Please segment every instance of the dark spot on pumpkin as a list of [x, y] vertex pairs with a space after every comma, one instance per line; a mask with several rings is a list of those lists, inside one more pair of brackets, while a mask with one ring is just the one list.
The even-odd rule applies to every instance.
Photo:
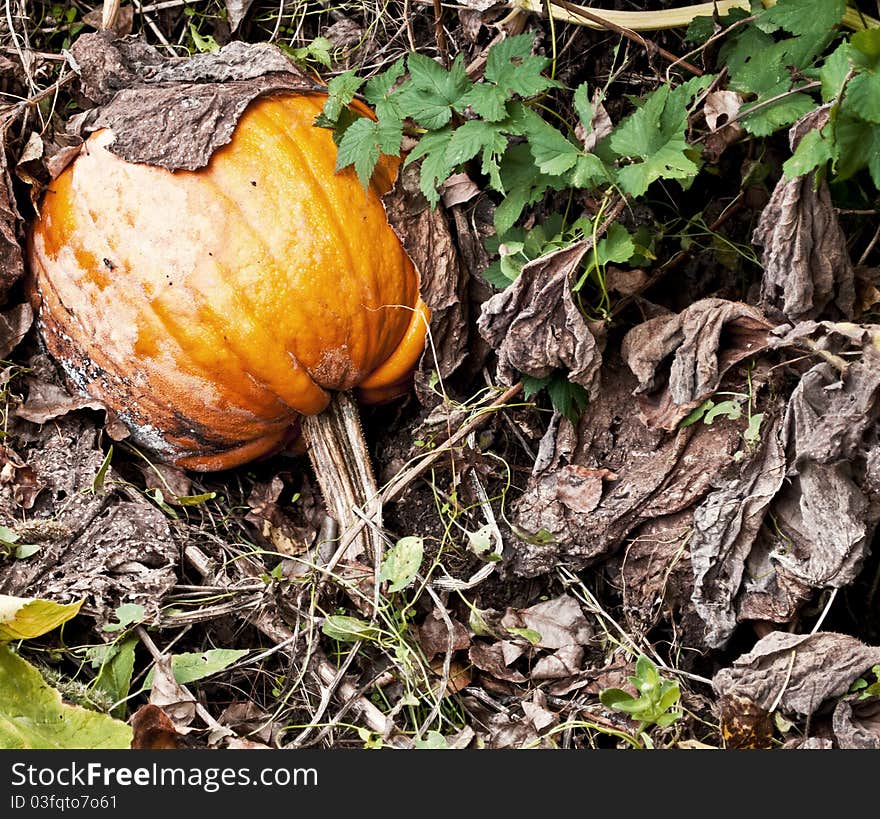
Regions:
[[255, 187], [257, 186], [257, 181], [255, 180], [251, 180], [251, 185]]
[[103, 258], [102, 260], [104, 265], [110, 270], [115, 270], [116, 266], [112, 261], [107, 258]]

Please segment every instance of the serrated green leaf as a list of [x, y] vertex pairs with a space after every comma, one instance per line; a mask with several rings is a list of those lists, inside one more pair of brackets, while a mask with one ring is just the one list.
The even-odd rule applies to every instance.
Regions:
[[[183, 685], [209, 677], [222, 671], [248, 654], [248, 649], [211, 649], [200, 653], [187, 653], [172, 655], [171, 660], [171, 668], [175, 681]], [[144, 690], [149, 690], [153, 683], [153, 673], [151, 669], [144, 682]]]
[[335, 123], [359, 90], [363, 82], [353, 68], [340, 74], [330, 80], [327, 87], [328, 95], [323, 108], [322, 115], [331, 123]]
[[780, 28], [794, 35], [800, 35], [818, 32], [826, 32], [838, 25], [841, 21], [846, 10], [846, 0], [778, 0], [775, 5], [760, 12], [757, 16], [757, 23], [764, 31], [774, 31]]
[[612, 263], [624, 263], [629, 261], [635, 253], [635, 245], [631, 236], [624, 226], [615, 222], [608, 229], [605, 237], [597, 244], [596, 252], [601, 264]]
[[823, 102], [829, 102], [839, 96], [850, 68], [850, 64], [848, 55], [849, 51], [847, 44], [842, 42], [825, 60], [819, 72], [819, 77], [822, 84], [822, 96]]
[[421, 565], [424, 553], [424, 543], [422, 538], [417, 536], [407, 536], [398, 540], [395, 545], [388, 550], [380, 568], [379, 581], [389, 581], [388, 592], [397, 592], [409, 585], [415, 577]]
[[472, 84], [466, 73], [462, 56], [458, 55], [448, 71], [435, 61], [424, 55], [415, 52], [408, 55], [407, 63], [410, 74], [410, 82], [396, 94], [402, 111], [425, 128], [431, 130], [438, 130], [450, 121], [453, 107]]
[[480, 120], [473, 120], [466, 122], [454, 131], [447, 145], [447, 160], [452, 166], [457, 165], [487, 151], [494, 157], [500, 157], [507, 147], [507, 138], [499, 132], [493, 124]]
[[872, 123], [880, 123], [880, 74], [869, 71], [864, 71], [856, 74], [850, 81], [846, 90], [847, 101], [849, 110], [858, 112], [860, 118]]
[[783, 171], [787, 179], [805, 175], [826, 164], [835, 154], [834, 147], [833, 130], [824, 128], [823, 132], [816, 130], [809, 131], [801, 139], [794, 153], [783, 165]]
[[47, 633], [74, 617], [78, 613], [83, 601], [67, 604], [62, 604], [49, 600], [0, 595], [0, 643], [35, 638]]
[[379, 633], [377, 628], [369, 623], [360, 619], [343, 615], [333, 615], [326, 618], [322, 626], [322, 632], [329, 637], [344, 642], [352, 642], [363, 639], [371, 640], [376, 638]]
[[592, 133], [593, 125], [594, 109], [589, 97], [588, 82], [583, 82], [575, 90], [572, 100], [574, 109], [587, 136]]
[[376, 107], [389, 98], [396, 83], [403, 75], [406, 69], [406, 62], [405, 57], [401, 57], [385, 71], [371, 78], [364, 87], [364, 97], [372, 106]]
[[586, 390], [580, 385], [572, 382], [562, 373], [555, 373], [546, 388], [553, 407], [574, 424], [576, 423], [581, 414], [588, 404], [589, 400]]
[[485, 79], [507, 92], [526, 98], [534, 96], [549, 88], [559, 86], [559, 83], [542, 74], [550, 62], [548, 58], [531, 54], [535, 38], [530, 34], [520, 34], [504, 39], [491, 47], [488, 54], [485, 72]]
[[755, 136], [762, 137], [771, 135], [782, 128], [792, 124], [808, 113], [815, 109], [816, 103], [811, 97], [803, 93], [794, 93], [772, 104], [764, 106], [753, 113], [743, 116], [740, 122], [746, 131]]
[[380, 155], [378, 128], [376, 121], [366, 118], [359, 118], [348, 127], [343, 134], [338, 146], [336, 165], [337, 172], [353, 164], [361, 185], [364, 189], [368, 188], [372, 174]]
[[475, 114], [489, 122], [498, 122], [506, 118], [508, 114], [506, 104], [509, 98], [506, 92], [494, 85], [487, 83], [479, 83], [474, 85], [459, 98], [455, 106], [458, 111], [463, 113], [469, 105]]
[[440, 195], [436, 188], [449, 177], [455, 167], [447, 161], [447, 152], [448, 144], [453, 134], [453, 130], [450, 126], [441, 130], [422, 136], [417, 146], [408, 154], [404, 164], [408, 165], [422, 158], [420, 173], [420, 189], [433, 207], [439, 202]]
[[41, 749], [130, 749], [133, 730], [126, 724], [107, 715], [64, 703], [59, 692], [45, 682], [37, 669], [5, 645], [0, 645], [0, 748], [8, 750]]
[[847, 97], [845, 96], [841, 113], [837, 118], [835, 131], [837, 147], [835, 174], [837, 179], [846, 180], [863, 168], [868, 168], [875, 187], [880, 188], [880, 127], [848, 114]]

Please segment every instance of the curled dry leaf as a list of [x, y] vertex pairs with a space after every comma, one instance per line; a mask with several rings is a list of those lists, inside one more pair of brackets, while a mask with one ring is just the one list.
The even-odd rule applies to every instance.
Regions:
[[742, 126], [737, 122], [731, 122], [737, 115], [742, 104], [742, 97], [739, 93], [728, 90], [719, 90], [708, 93], [703, 107], [703, 111], [710, 133], [706, 136], [704, 155], [707, 161], [714, 163], [719, 159], [726, 148], [740, 139], [744, 133]]
[[[717, 476], [728, 464], [741, 442], [738, 425], [723, 417], [712, 426], [692, 425], [672, 435], [646, 428], [634, 412], [621, 416], [620, 407], [631, 403], [636, 380], [620, 361], [611, 356], [603, 369], [602, 388], [579, 421], [574, 442], [567, 441], [569, 434], [562, 424], [541, 458], [541, 470], [532, 475], [522, 496], [513, 504], [513, 521], [518, 528], [518, 541], [511, 544], [511, 568], [515, 573], [531, 577], [563, 564], [577, 570], [613, 552], [633, 530], [646, 521], [692, 508], [712, 487]], [[591, 470], [605, 470], [600, 501], [593, 505], [596, 481], [584, 482], [577, 470], [564, 469], [567, 461]], [[576, 510], [590, 506], [593, 510], [586, 514]]]
[[500, 643], [488, 643], [482, 640], [478, 640], [473, 642], [469, 649], [468, 656], [473, 665], [497, 679], [518, 684], [526, 682], [526, 677], [517, 670], [509, 668]]
[[0, 313], [0, 359], [7, 359], [12, 352], [22, 340], [30, 328], [33, 322], [33, 312], [29, 303], [25, 302]]
[[[206, 165], [215, 151], [229, 142], [237, 122], [249, 103], [261, 94], [289, 90], [314, 90], [318, 87], [295, 67], [275, 45], [232, 42], [216, 53], [198, 54], [182, 62], [169, 61], [147, 44], [136, 39], [118, 39], [109, 32], [82, 35], [70, 49], [81, 70], [83, 92], [99, 105], [72, 119], [67, 129], [81, 137], [100, 128], [111, 128], [117, 139], [107, 148], [127, 161], [153, 164], [173, 170], [196, 170]], [[187, 139], [179, 139], [180, 132], [187, 133]]]
[[141, 750], [168, 750], [180, 748], [181, 737], [173, 722], [163, 710], [157, 704], [149, 703], [138, 708], [129, 720], [133, 730], [131, 748]]
[[[789, 179], [783, 176], [778, 182], [753, 234], [753, 242], [763, 248], [762, 261], [764, 272], [762, 280], [760, 306], [767, 311], [775, 311], [778, 318], [796, 321], [834, 312], [837, 318], [852, 319], [855, 303], [855, 273], [849, 254], [845, 235], [841, 229], [826, 180], [817, 180], [810, 174]], [[823, 128], [828, 120], [828, 105], [802, 118], [789, 130], [789, 140], [793, 150], [807, 130]]]
[[[634, 327], [624, 337], [620, 353], [640, 382], [636, 392], [640, 410], [648, 427], [673, 431], [686, 415], [718, 390], [722, 377], [735, 364], [762, 351], [769, 345], [770, 324], [759, 311], [745, 304], [716, 298], [707, 298], [694, 303], [677, 315], [659, 316]], [[671, 367], [665, 368], [671, 356]]]
[[525, 265], [517, 279], [508, 287], [484, 303], [476, 325], [483, 337], [498, 353], [498, 377], [508, 384], [515, 381], [517, 371], [536, 378], [545, 378], [558, 369], [567, 370], [569, 382], [582, 385], [592, 397], [598, 389], [602, 341], [595, 337], [573, 298], [569, 278], [592, 245], [592, 240], [586, 240], [543, 256]]
[[874, 697], [870, 701], [860, 702], [855, 694], [841, 699], [837, 704], [832, 715], [832, 726], [837, 748], [849, 750], [880, 750], [880, 704]]
[[44, 424], [49, 421], [85, 408], [101, 411], [106, 409], [103, 403], [89, 397], [73, 396], [58, 384], [36, 377], [28, 377], [24, 380], [28, 390], [26, 401], [14, 410], [15, 415], [36, 424]]
[[752, 650], [715, 674], [711, 683], [717, 694], [724, 696], [734, 695], [747, 698], [767, 712], [774, 708], [790, 716], [810, 717], [829, 699], [846, 694], [854, 681], [880, 662], [880, 647], [868, 646], [848, 635], [831, 632], [820, 632], [810, 635], [771, 632], [756, 643]]
[[233, 34], [237, 29], [247, 14], [254, 0], [223, 0], [227, 11], [227, 18], [230, 30]]
[[153, 680], [150, 692], [149, 702], [163, 711], [178, 733], [188, 733], [188, 727], [195, 717], [196, 713], [196, 700], [191, 692], [175, 680], [172, 668], [172, 660], [170, 656], [163, 656], [156, 660], [153, 667]]
[[389, 223], [395, 231], [420, 274], [420, 286], [422, 299], [431, 311], [428, 342], [421, 358], [415, 378], [416, 393], [423, 404], [431, 404], [437, 400], [429, 385], [435, 372], [443, 380], [458, 369], [468, 355], [468, 275], [460, 261], [447, 216], [441, 208], [432, 208], [419, 189], [417, 166], [409, 166], [402, 170], [396, 187], [383, 198]]

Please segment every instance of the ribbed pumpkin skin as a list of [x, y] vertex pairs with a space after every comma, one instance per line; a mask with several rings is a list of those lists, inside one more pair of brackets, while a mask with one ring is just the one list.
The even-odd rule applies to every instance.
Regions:
[[131, 429], [133, 441], [167, 462], [202, 471], [230, 468], [276, 449], [300, 414], [318, 414], [329, 401], [328, 391], [360, 387], [364, 399], [384, 400], [399, 393], [423, 348], [428, 311], [419, 298], [418, 275], [387, 220], [379, 196], [393, 184], [398, 161], [383, 157], [367, 193], [351, 169], [334, 174], [336, 150], [329, 131], [312, 126], [325, 98], [315, 93], [262, 97], [247, 107], [230, 143], [216, 152], [207, 168], [190, 173], [125, 162], [105, 149], [113, 135], [105, 130], [92, 135], [78, 158], [50, 185], [28, 239], [32, 298], [45, 344], [77, 389], [103, 401]]

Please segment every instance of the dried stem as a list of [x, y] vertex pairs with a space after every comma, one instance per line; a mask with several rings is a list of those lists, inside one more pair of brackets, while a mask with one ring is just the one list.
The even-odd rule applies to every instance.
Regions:
[[[318, 415], [306, 417], [302, 423], [307, 450], [328, 510], [339, 525], [340, 535], [343, 539], [354, 526], [358, 528], [345, 553], [346, 559], [353, 559], [364, 553], [373, 561], [382, 553], [381, 529], [382, 523], [382, 504], [371, 466], [371, 461], [364, 439], [357, 405], [351, 397], [344, 393], [334, 393], [328, 407]], [[354, 510], [362, 507], [375, 526], [364, 527]]]

